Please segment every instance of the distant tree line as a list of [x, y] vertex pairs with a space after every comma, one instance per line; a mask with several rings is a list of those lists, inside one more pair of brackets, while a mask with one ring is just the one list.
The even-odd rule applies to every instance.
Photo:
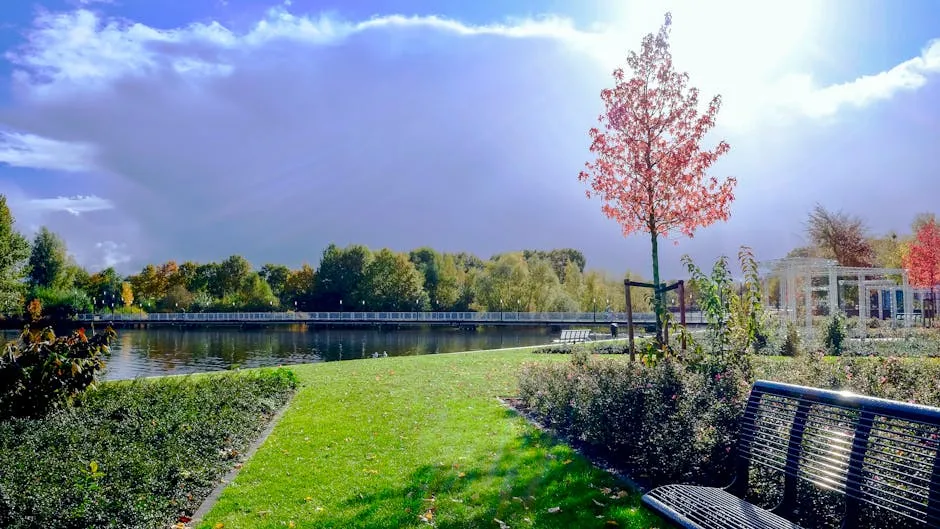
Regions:
[[[74, 262], [61, 238], [43, 226], [31, 242], [15, 231], [5, 197], [0, 194], [0, 314], [40, 314], [57, 319], [92, 311], [145, 312], [314, 311], [531, 311], [544, 312], [625, 310], [623, 278], [648, 281], [630, 272], [619, 278], [600, 270], [590, 270], [582, 253], [576, 249], [526, 250], [495, 255], [485, 260], [467, 252], [441, 253], [425, 246], [403, 254], [386, 248], [376, 251], [356, 244], [342, 248], [331, 244], [324, 250], [316, 268], [307, 264], [295, 269], [271, 262], [256, 269], [243, 257], [235, 254], [220, 262], [199, 263], [193, 262], [148, 264], [138, 273], [123, 277], [111, 267], [92, 273]], [[934, 225], [933, 214], [917, 214], [911, 227], [912, 235], [890, 233], [873, 237], [861, 219], [817, 206], [810, 214], [806, 224], [808, 245], [790, 251], [788, 256], [828, 257], [850, 266], [902, 267], [916, 233], [926, 224]], [[650, 311], [650, 292], [632, 288], [632, 303], [635, 311]], [[694, 309], [698, 295], [690, 286], [688, 306]], [[768, 289], [772, 303], [779, 290], [773, 282]], [[673, 290], [666, 303], [674, 308], [678, 304]]]
[[[528, 250], [499, 254], [485, 260], [468, 253], [441, 253], [425, 246], [403, 254], [386, 248], [375, 251], [357, 244], [342, 248], [332, 244], [325, 249], [316, 268], [307, 264], [296, 269], [280, 264], [268, 263], [256, 269], [245, 257], [234, 255], [220, 262], [198, 263], [190, 261], [149, 264], [137, 273], [124, 277], [111, 268], [90, 272], [73, 261], [62, 238], [43, 226], [31, 243], [13, 229], [13, 217], [0, 194], [0, 313], [13, 314], [26, 313], [58, 318], [94, 311], [121, 312], [326, 311], [587, 311], [624, 310], [623, 277], [641, 280], [639, 276], [627, 274], [619, 278], [598, 270], [585, 270], [586, 261], [582, 253], [576, 249]], [[647, 295], [637, 291], [632, 301], [636, 310], [649, 310]]]

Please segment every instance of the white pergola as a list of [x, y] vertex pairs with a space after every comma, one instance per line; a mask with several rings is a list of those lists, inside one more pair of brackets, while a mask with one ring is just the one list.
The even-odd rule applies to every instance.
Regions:
[[[788, 321], [797, 322], [800, 302], [802, 302], [806, 331], [812, 333], [812, 319], [815, 306], [814, 292], [825, 292], [828, 315], [843, 310], [840, 298], [840, 285], [858, 285], [859, 334], [864, 336], [867, 328], [866, 322], [869, 317], [871, 295], [873, 291], [877, 293], [878, 303], [877, 318], [885, 319], [883, 296], [888, 294], [890, 302], [890, 320], [894, 326], [901, 314], [904, 327], [912, 327], [914, 319], [914, 300], [918, 293], [922, 301], [929, 289], [913, 289], [909, 283], [907, 270], [901, 269], [839, 266], [835, 260], [814, 258], [784, 258], [760, 263], [765, 271], [763, 293], [765, 307], [769, 298], [768, 279], [778, 276], [780, 283], [779, 311], [784, 324]], [[900, 291], [903, 307], [898, 311], [898, 295]], [[901, 276], [900, 284], [889, 276]]]

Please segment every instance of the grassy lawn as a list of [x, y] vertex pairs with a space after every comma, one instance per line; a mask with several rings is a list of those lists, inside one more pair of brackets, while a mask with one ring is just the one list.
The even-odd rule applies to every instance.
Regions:
[[613, 477], [594, 468], [564, 445], [553, 442], [503, 407], [494, 397], [515, 394], [515, 370], [522, 361], [568, 361], [568, 355], [536, 355], [517, 350], [361, 360], [292, 367], [302, 386], [271, 436], [241, 471], [199, 527], [205, 528], [362, 527], [502, 527], [501, 522], [510, 527], [664, 527], [662, 520], [640, 506], [638, 495], [619, 489]]
[[181, 515], [192, 514], [221, 476], [234, 464], [236, 455], [258, 436], [273, 414], [288, 400], [293, 384], [291, 373], [285, 370], [258, 370], [248, 372], [189, 377], [175, 377], [106, 384], [87, 394], [81, 406], [66, 408], [41, 419], [0, 421], [0, 527], [11, 529], [43, 527], [70, 528], [166, 528]]

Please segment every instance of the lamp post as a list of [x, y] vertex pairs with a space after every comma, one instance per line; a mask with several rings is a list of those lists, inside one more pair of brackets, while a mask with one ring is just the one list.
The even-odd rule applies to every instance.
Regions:
[[343, 311], [343, 302], [341, 298], [339, 301], [340, 311], [341, 314]]
[[593, 313], [592, 320], [595, 324], [596, 323], [596, 297], [592, 299], [592, 311]]
[[501, 298], [499, 301], [500, 320], [502, 323], [503, 319], [503, 301]]

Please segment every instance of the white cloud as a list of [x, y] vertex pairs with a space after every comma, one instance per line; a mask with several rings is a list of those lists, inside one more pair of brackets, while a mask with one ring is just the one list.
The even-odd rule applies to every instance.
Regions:
[[69, 213], [75, 216], [79, 216], [84, 213], [113, 209], [114, 205], [111, 201], [97, 196], [80, 196], [33, 199], [28, 200], [24, 205], [25, 208], [40, 211], [60, 211]]
[[[97, 233], [85, 241], [122, 240], [150, 246], [125, 251], [136, 259], [216, 259], [237, 252], [287, 264], [313, 260], [323, 244], [355, 242], [399, 248], [427, 244], [446, 250], [472, 250], [485, 254], [525, 246], [571, 245], [622, 261], [627, 249], [611, 248], [619, 230], [597, 214], [597, 204], [581, 199], [583, 187], [574, 177], [589, 155], [586, 132], [600, 108], [599, 90], [610, 82], [610, 70], [662, 20], [659, 6], [623, 25], [580, 29], [559, 16], [475, 26], [440, 17], [388, 15], [357, 22], [297, 15], [279, 6], [242, 32], [213, 21], [164, 30], [83, 10], [39, 14], [24, 46], [6, 55], [16, 65], [16, 112], [0, 116], [12, 132], [0, 133], [0, 164], [99, 173], [109, 187], [85, 191], [110, 197], [87, 210], [56, 202], [55, 208], [77, 214], [109, 208], [109, 230], [127, 229], [123, 234]], [[734, 23], [721, 30], [677, 10], [673, 35], [678, 67], [687, 68], [705, 95], [720, 91], [726, 102], [718, 123], [757, 129], [772, 114], [826, 116], [847, 107], [868, 105], [922, 85], [938, 67], [938, 45], [891, 70], [832, 87], [815, 86], [811, 75], [786, 68], [786, 54], [772, 55], [773, 40], [756, 42], [766, 25]], [[760, 64], [762, 54], [779, 63], [779, 68]], [[586, 239], [585, 232], [606, 234]]]
[[126, 251], [126, 244], [117, 243], [113, 241], [103, 241], [95, 244], [95, 248], [99, 250], [100, 256], [100, 268], [117, 267], [130, 261], [131, 257]]
[[15, 167], [56, 170], [77, 172], [86, 171], [93, 169], [94, 149], [89, 145], [84, 143], [68, 142], [45, 138], [34, 134], [0, 131], [0, 164], [6, 164]]
[[[270, 9], [263, 18], [244, 32], [235, 32], [217, 22], [192, 24], [174, 29], [158, 29], [121, 19], [103, 19], [96, 13], [81, 9], [72, 12], [39, 14], [25, 46], [7, 56], [17, 65], [16, 80], [27, 85], [33, 95], [64, 95], [83, 89], [99, 89], [127, 76], [156, 76], [167, 67], [183, 77], [227, 76], [244, 63], [246, 55], [282, 42], [319, 46], [338, 44], [357, 34], [380, 31], [403, 38], [420, 29], [463, 37], [491, 37], [556, 41], [597, 65], [600, 76], [621, 62], [626, 51], [635, 48], [642, 34], [654, 29], [661, 22], [662, 5], [633, 3], [623, 22], [584, 30], [576, 28], [569, 19], [549, 16], [538, 19], [522, 19], [500, 24], [472, 25], [441, 17], [389, 15], [352, 23], [325, 16], [307, 16], [290, 13], [287, 4]], [[682, 13], [677, 14], [672, 38], [679, 67], [693, 72], [693, 81], [707, 93], [722, 92], [732, 125], [744, 127], [761, 123], [768, 113], [790, 112], [815, 117], [831, 115], [846, 106], [862, 107], [891, 97], [895, 92], [920, 88], [930, 75], [940, 71], [940, 44], [931, 43], [921, 55], [884, 72], [873, 72], [846, 83], [819, 87], [808, 72], [782, 70], [810, 31], [798, 25], [819, 7], [803, 0], [771, 13], [750, 12], [757, 8], [724, 0], [725, 4], [741, 12], [731, 17], [718, 13], [728, 25], [719, 31], [701, 21], [702, 17], [715, 16], [716, 8], [679, 2]], [[788, 11], [795, 11], [779, 34], [763, 24], [745, 24], [744, 18], [771, 17], [779, 21]]]

